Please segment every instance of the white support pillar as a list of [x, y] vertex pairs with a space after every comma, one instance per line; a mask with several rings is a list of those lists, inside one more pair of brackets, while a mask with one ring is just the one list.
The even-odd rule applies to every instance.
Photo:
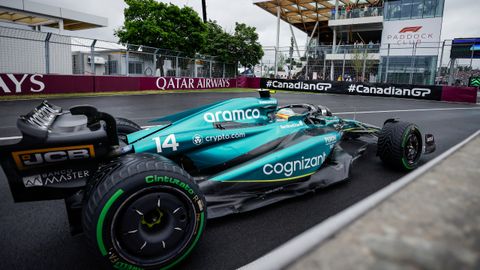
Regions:
[[179, 63], [179, 59], [178, 54], [175, 59], [175, 75], [176, 77], [180, 77], [180, 70]]
[[449, 74], [448, 81], [448, 85], [451, 86], [453, 85], [454, 81], [454, 73], [456, 58], [451, 58], [450, 61]]
[[298, 57], [301, 58], [301, 56], [298, 46], [296, 38], [294, 33], [293, 28], [291, 24], [289, 24], [290, 29], [292, 36], [294, 40], [294, 44], [296, 48]]
[[312, 39], [314, 34], [316, 31], [319, 21], [317, 21], [311, 34], [310, 37], [307, 37], [307, 41], [305, 47], [305, 51], [304, 56], [306, 56]]
[[385, 76], [384, 83], [387, 83], [388, 81], [389, 64], [390, 58], [390, 48], [391, 44], [389, 42], [387, 49], [386, 65], [385, 72]]
[[366, 63], [368, 56], [367, 47], [365, 47], [363, 55], [364, 59], [363, 60], [362, 77], [362, 81], [365, 82], [366, 80], [365, 81], [366, 71]]
[[280, 29], [280, 11], [281, 11], [279, 3], [277, 1], [278, 6], [277, 7], [277, 34], [276, 38], [275, 55], [275, 71], [274, 75], [276, 79], [277, 76], [278, 70], [278, 53], [279, 47]]
[[414, 71], [415, 67], [415, 62], [417, 43], [416, 41], [413, 45], [412, 50], [412, 54], [410, 70], [409, 80], [409, 84], [413, 84]]
[[[336, 53], [336, 38], [337, 40], [336, 33], [336, 28], [334, 28], [333, 31], [332, 51], [332, 55]], [[333, 81], [335, 80], [334, 75], [334, 64], [333, 60], [331, 60], [330, 75], [330, 80]], [[336, 0], [335, 3], [335, 20], [338, 19], [338, 14], [339, 0]]]
[[60, 19], [58, 23], [59, 29], [59, 34], [62, 34], [64, 31], [64, 23], [63, 19]]
[[[332, 50], [332, 54], [335, 54], [336, 52], [336, 30], [334, 27], [333, 33]], [[334, 62], [335, 61], [331, 60], [330, 73], [330, 80], [333, 81], [335, 80], [334, 75]]]
[[126, 76], [129, 76], [129, 54], [128, 43], [126, 45], [125, 58], [126, 74], [125, 72]]
[[338, 12], [339, 14], [338, 10], [339, 11], [338, 9], [339, 5], [339, 0], [336, 0], [335, 5], [335, 18], [334, 16], [335, 20], [337, 20], [339, 16]]
[[198, 60], [194, 59], [194, 70], [193, 77], [196, 78], [197, 78], [198, 73], [197, 68], [197, 61]]
[[97, 41], [98, 40], [94, 39], [91, 44], [90, 49], [90, 54], [91, 60], [90, 58], [91, 66], [91, 71], [93, 75], [96, 75], [95, 57], [95, 46]]
[[446, 41], [444, 40], [442, 44], [442, 46], [440, 56], [440, 61], [439, 65], [438, 74], [440, 76], [442, 76], [441, 72], [442, 68], [443, 56], [444, 55], [445, 43]]

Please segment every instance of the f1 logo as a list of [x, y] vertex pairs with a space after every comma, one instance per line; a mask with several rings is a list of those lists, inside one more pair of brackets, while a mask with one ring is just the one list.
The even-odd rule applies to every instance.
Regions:
[[415, 26], [411, 27], [405, 27], [398, 32], [401, 33], [406, 33], [410, 32], [414, 33], [419, 31], [422, 27], [423, 26]]

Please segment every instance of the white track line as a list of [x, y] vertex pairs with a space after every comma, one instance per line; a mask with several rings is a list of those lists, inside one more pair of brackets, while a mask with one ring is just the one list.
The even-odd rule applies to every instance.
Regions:
[[0, 141], [5, 140], [13, 140], [22, 138], [22, 136], [13, 136], [11, 137], [0, 137]]
[[476, 106], [476, 107], [467, 108], [463, 107], [457, 108], [435, 108], [415, 109], [394, 110], [373, 111], [368, 111], [348, 112], [340, 112], [334, 113], [335, 115], [352, 114], [372, 114], [381, 113], [402, 112], [418, 112], [435, 111], [439, 111], [460, 110], [480, 110], [480, 106]]
[[[394, 113], [409, 112], [416, 112], [437, 111], [462, 110], [480, 110], [480, 106], [476, 106], [476, 107], [467, 108], [463, 107], [455, 108], [432, 108], [416, 109], [394, 110], [373, 111], [369, 111], [347, 112], [339, 112], [333, 114], [335, 115], [339, 115], [360, 114], [366, 114], [387, 113], [391, 113], [396, 112]], [[0, 137], [0, 141], [7, 140], [13, 140], [23, 138], [20, 136], [13, 136], [11, 137]], [[151, 125], [147, 126], [142, 126], [142, 128], [148, 128], [156, 126], [157, 125]], [[135, 118], [138, 119], [148, 119], [146, 118]], [[152, 118], [147, 118], [150, 119]]]

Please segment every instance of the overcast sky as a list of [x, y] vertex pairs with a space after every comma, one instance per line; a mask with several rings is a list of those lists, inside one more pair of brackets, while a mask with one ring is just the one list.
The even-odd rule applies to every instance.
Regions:
[[[254, 5], [252, 0], [207, 0], [207, 15], [209, 19], [215, 20], [225, 29], [230, 32], [234, 31], [235, 22], [242, 22], [257, 28], [261, 44], [265, 46], [274, 46], [276, 37], [276, 17]], [[107, 17], [109, 21], [109, 26], [105, 28], [90, 30], [76, 31], [75, 35], [106, 40], [117, 41], [112, 32], [123, 24], [123, 10], [126, 6], [122, 0], [34, 0], [38, 2], [67, 8], [96, 15]], [[442, 39], [452, 39], [456, 37], [480, 37], [480, 0], [445, 0], [445, 8], [442, 33]], [[192, 7], [201, 15], [201, 0], [173, 0], [169, 1], [160, 1], [175, 4], [181, 6], [187, 5]], [[281, 31], [280, 46], [289, 46], [291, 34], [288, 24], [282, 21], [281, 24]], [[296, 36], [299, 46], [305, 46], [307, 35], [295, 28], [294, 32]]]

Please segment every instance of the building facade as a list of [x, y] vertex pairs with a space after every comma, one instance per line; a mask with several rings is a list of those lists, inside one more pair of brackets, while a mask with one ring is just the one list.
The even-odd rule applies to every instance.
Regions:
[[418, 84], [434, 84], [440, 50], [441, 33], [444, 4], [444, 0], [386, 0], [384, 6], [384, 18], [382, 34], [381, 63], [379, 75], [381, 81], [401, 83]]
[[301, 72], [301, 77], [313, 79], [346, 80], [357, 80], [373, 82], [417, 84], [431, 84], [435, 83], [435, 77], [441, 46], [440, 42], [444, 0], [337, 0], [327, 1], [315, 0], [309, 1], [269, 0], [255, 0], [254, 4], [282, 20], [306, 33], [309, 37], [303, 59], [304, 67]]

